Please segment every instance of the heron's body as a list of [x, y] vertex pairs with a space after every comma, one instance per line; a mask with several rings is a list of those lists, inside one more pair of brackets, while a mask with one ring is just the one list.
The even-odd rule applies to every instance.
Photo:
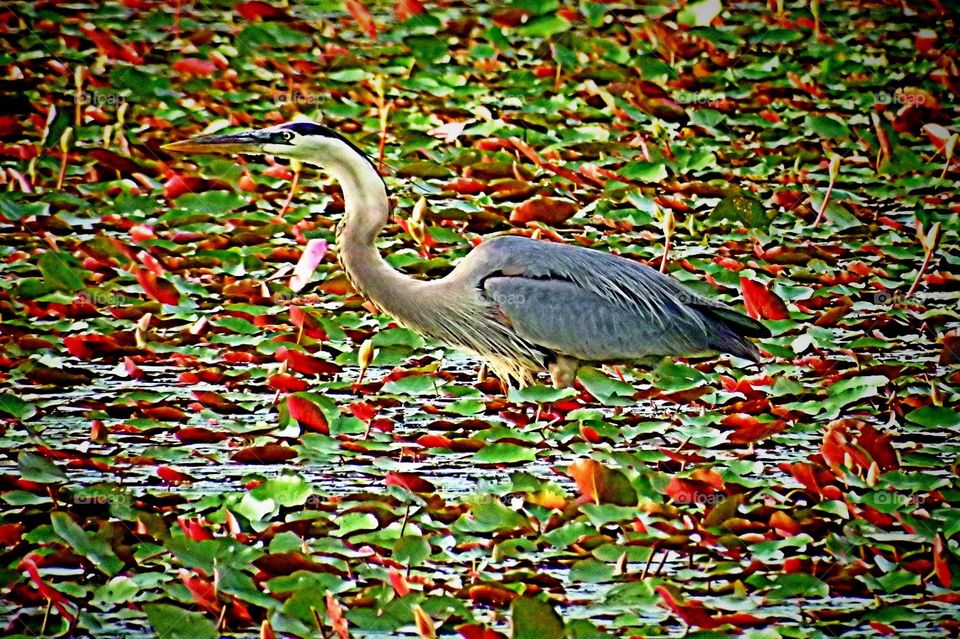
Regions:
[[345, 213], [338, 231], [338, 255], [349, 278], [357, 290], [405, 326], [480, 356], [502, 378], [528, 383], [538, 371], [549, 369], [555, 385], [570, 385], [580, 364], [632, 362], [652, 356], [679, 356], [718, 351], [757, 361], [757, 347], [747, 338], [769, 335], [764, 326], [723, 304], [698, 295], [670, 277], [632, 260], [591, 249], [514, 236], [501, 236], [485, 240], [458, 263], [452, 272], [438, 280], [414, 280], [394, 270], [381, 256], [374, 242], [390, 215], [386, 187], [369, 158], [336, 133], [313, 123], [299, 122], [234, 136], [218, 136], [172, 144], [173, 150], [262, 153], [297, 159], [323, 167], [339, 182], [344, 193]]

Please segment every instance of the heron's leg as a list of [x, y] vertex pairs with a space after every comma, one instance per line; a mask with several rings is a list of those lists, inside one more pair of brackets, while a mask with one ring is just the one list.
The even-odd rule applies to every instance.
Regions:
[[548, 363], [547, 367], [552, 379], [554, 388], [562, 388], [571, 386], [576, 377], [580, 362], [575, 358], [560, 354], [557, 354], [553, 360]]

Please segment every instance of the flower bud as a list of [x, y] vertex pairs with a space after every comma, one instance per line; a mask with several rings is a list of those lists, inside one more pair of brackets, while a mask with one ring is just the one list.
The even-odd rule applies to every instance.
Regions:
[[376, 352], [373, 344], [372, 339], [366, 339], [361, 345], [358, 354], [358, 363], [360, 368], [358, 376], [358, 385], [362, 380], [366, 370], [375, 358]]
[[831, 182], [835, 181], [839, 173], [841, 158], [838, 154], [833, 154], [830, 159], [829, 166], [829, 175]]

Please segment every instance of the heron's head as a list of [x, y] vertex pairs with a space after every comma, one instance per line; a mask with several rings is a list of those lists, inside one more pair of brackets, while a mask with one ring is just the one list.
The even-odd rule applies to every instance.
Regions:
[[341, 166], [348, 166], [360, 159], [370, 164], [369, 157], [343, 136], [328, 127], [307, 121], [297, 121], [251, 131], [220, 135], [203, 136], [162, 145], [165, 150], [180, 153], [244, 154], [255, 155], [269, 155], [282, 158], [293, 159], [331, 169]]

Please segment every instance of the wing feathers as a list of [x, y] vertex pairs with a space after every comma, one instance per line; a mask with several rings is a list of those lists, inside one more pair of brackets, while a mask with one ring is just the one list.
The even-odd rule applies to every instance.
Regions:
[[475, 269], [483, 268], [476, 281], [483, 294], [496, 303], [520, 336], [537, 345], [587, 360], [631, 359], [651, 355], [692, 354], [699, 351], [718, 350], [754, 360], [758, 358], [757, 347], [745, 338], [769, 336], [766, 327], [719, 302], [699, 295], [668, 276], [631, 260], [599, 251], [513, 236], [505, 236], [486, 241], [477, 250]]

